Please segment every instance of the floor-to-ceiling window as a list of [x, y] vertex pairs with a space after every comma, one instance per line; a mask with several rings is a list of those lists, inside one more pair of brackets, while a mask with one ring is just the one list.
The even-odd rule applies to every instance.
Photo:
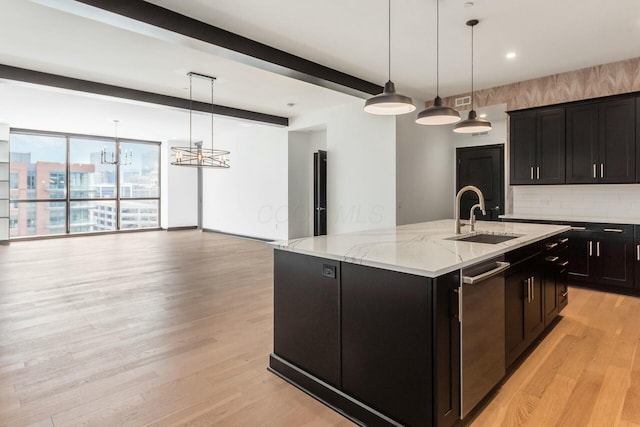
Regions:
[[160, 227], [160, 144], [155, 142], [66, 134], [12, 129], [10, 137], [10, 237], [17, 237], [154, 228]]

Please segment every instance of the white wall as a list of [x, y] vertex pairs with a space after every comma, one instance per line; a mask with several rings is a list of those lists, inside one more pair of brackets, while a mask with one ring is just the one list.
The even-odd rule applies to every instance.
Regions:
[[[205, 169], [203, 178], [204, 190], [203, 228], [267, 239], [288, 239], [288, 140], [287, 129], [255, 124], [216, 136], [215, 148], [229, 150], [231, 167], [227, 169]], [[211, 142], [205, 141], [205, 146]]]
[[161, 227], [165, 229], [196, 226], [197, 224], [197, 169], [190, 167], [182, 167], [170, 165], [171, 157], [171, 147], [189, 145], [189, 141], [179, 140], [164, 141], [161, 148], [161, 161], [163, 166], [161, 180], [162, 195], [161, 200]]
[[294, 118], [290, 123], [290, 130], [294, 131], [321, 126], [326, 128], [327, 172], [327, 225], [329, 234], [340, 233], [395, 226], [396, 219], [395, 204], [396, 165], [395, 148], [395, 121], [394, 117], [374, 116], [363, 112], [364, 101], [359, 100], [345, 105]]
[[414, 115], [398, 116], [397, 143], [397, 224], [399, 225], [448, 218], [452, 218], [453, 206], [451, 196], [454, 191], [454, 182], [450, 179], [454, 163], [454, 152], [452, 126], [425, 126], [416, 124]]

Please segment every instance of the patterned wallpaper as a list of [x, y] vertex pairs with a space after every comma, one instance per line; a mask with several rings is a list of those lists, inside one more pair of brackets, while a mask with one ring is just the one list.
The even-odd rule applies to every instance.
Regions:
[[[631, 59], [587, 68], [497, 87], [475, 91], [475, 108], [506, 103], [508, 111], [561, 103], [625, 93], [640, 91], [640, 57]], [[591, 212], [590, 216], [599, 217], [605, 222], [610, 218], [640, 218], [640, 184], [617, 185], [593, 185], [523, 186], [507, 188], [506, 213], [544, 215], [584, 216], [586, 211]], [[444, 105], [453, 106], [455, 98], [470, 94], [466, 93], [442, 99]], [[509, 156], [508, 143], [505, 155]]]
[[[618, 94], [640, 91], [640, 57], [632, 59], [601, 65], [516, 83], [475, 91], [474, 95], [476, 108], [503, 103], [507, 103], [507, 110], [515, 110], [546, 105], [555, 104]], [[467, 93], [444, 98], [443, 104], [453, 107], [455, 98], [471, 94]]]

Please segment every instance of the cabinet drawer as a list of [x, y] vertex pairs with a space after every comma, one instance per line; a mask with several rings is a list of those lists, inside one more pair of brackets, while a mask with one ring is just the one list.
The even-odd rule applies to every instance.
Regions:
[[569, 224], [572, 228], [569, 235], [573, 237], [582, 237], [596, 239], [633, 239], [634, 233], [634, 226], [627, 224], [588, 223], [572, 223]]

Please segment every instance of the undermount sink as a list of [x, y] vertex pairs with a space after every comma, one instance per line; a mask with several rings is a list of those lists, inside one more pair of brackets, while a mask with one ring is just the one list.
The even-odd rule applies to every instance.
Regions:
[[522, 235], [508, 234], [495, 234], [480, 233], [476, 234], [461, 236], [452, 237], [445, 240], [452, 240], [468, 242], [477, 243], [492, 244], [496, 244], [520, 237]]

